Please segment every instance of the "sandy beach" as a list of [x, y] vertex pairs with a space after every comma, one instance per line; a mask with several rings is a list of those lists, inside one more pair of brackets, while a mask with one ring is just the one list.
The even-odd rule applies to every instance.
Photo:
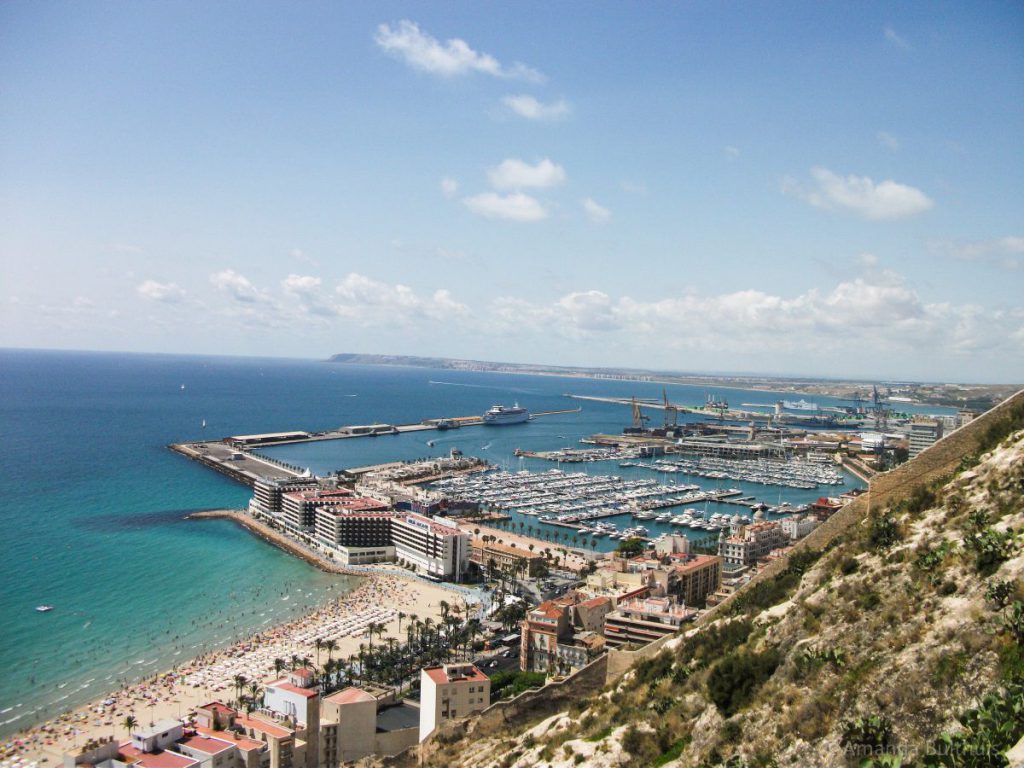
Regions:
[[[121, 723], [130, 714], [143, 726], [162, 719], [187, 717], [195, 707], [212, 700], [227, 701], [235, 697], [234, 677], [239, 674], [262, 683], [275, 679], [274, 658], [309, 657], [315, 665], [318, 656], [314, 641], [331, 639], [338, 643], [332, 658], [346, 658], [358, 652], [360, 643], [369, 644], [366, 628], [370, 622], [385, 624], [384, 636], [373, 638], [375, 646], [389, 637], [404, 641], [410, 614], [422, 619], [440, 617], [442, 600], [454, 608], [464, 606], [464, 596], [449, 588], [382, 570], [368, 573], [355, 590], [322, 606], [303, 617], [260, 632], [225, 649], [203, 655], [167, 671], [109, 693], [87, 705], [13, 735], [0, 744], [0, 768], [60, 764], [64, 752], [95, 737], [114, 735], [122, 739], [128, 737]], [[318, 652], [321, 665], [329, 657], [326, 650]]]

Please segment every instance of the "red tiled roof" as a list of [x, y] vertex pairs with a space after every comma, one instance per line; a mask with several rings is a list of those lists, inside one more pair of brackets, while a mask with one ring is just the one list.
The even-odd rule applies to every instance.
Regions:
[[179, 741], [180, 744], [186, 747], [212, 755], [230, 749], [234, 745], [216, 738], [212, 738], [201, 735], [193, 735]]
[[226, 714], [233, 714], [234, 710], [221, 702], [212, 702], [201, 705], [199, 709], [211, 710]]
[[470, 670], [468, 674], [450, 680], [444, 667], [429, 667], [422, 670], [437, 684], [450, 684], [456, 682], [484, 682], [490, 680], [480, 669], [473, 665], [467, 665]]
[[276, 738], [283, 738], [293, 735], [293, 731], [260, 719], [251, 718], [239, 715], [236, 719], [236, 723], [244, 728], [250, 729], [267, 734]]
[[312, 698], [318, 695], [317, 691], [312, 689], [301, 688], [290, 683], [283, 679], [282, 679], [269, 684], [267, 687], [272, 687], [303, 696], [307, 698]]
[[218, 731], [200, 726], [196, 726], [196, 732], [206, 736], [211, 736], [230, 743], [245, 751], [262, 748], [266, 746], [264, 742], [241, 737], [230, 731]]
[[194, 759], [168, 751], [148, 752], [143, 752], [132, 746], [121, 746], [119, 750], [120, 754], [135, 764], [147, 768], [191, 768], [191, 766], [198, 766], [199, 762]]
[[594, 608], [606, 604], [610, 604], [610, 598], [602, 596], [592, 598], [580, 603], [580, 607], [589, 608]]

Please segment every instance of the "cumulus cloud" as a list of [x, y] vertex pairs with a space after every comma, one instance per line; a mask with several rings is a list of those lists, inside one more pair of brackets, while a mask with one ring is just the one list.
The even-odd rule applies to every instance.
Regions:
[[823, 167], [815, 167], [810, 171], [814, 185], [809, 187], [790, 177], [783, 180], [782, 191], [799, 198], [816, 207], [831, 210], [843, 210], [871, 220], [901, 219], [919, 214], [933, 207], [934, 203], [926, 194], [917, 188], [890, 180], [886, 180], [875, 183], [871, 178], [852, 175], [841, 176]]
[[599, 204], [591, 198], [586, 198], [580, 202], [586, 214], [592, 222], [600, 224], [606, 222], [611, 216], [611, 211]]
[[707, 296], [693, 292], [639, 301], [627, 296], [613, 297], [599, 290], [575, 291], [544, 304], [507, 296], [491, 302], [484, 322], [492, 332], [554, 334], [576, 342], [589, 340], [604, 347], [619, 341], [633, 346], [638, 342], [656, 349], [712, 353], [765, 355], [766, 350], [799, 356], [834, 354], [840, 349], [856, 350], [865, 337], [872, 338], [872, 353], [886, 352], [901, 360], [941, 344], [956, 353], [969, 354], [999, 348], [1024, 325], [1024, 310], [1003, 311], [924, 301], [901, 275], [885, 270], [872, 270], [870, 275], [842, 281], [826, 292], [813, 289], [791, 297], [752, 288]]
[[487, 173], [491, 184], [497, 189], [518, 189], [530, 187], [539, 188], [547, 188], [559, 185], [566, 180], [566, 174], [563, 167], [546, 158], [533, 165], [516, 158], [508, 158]]
[[153, 280], [147, 280], [137, 286], [136, 290], [139, 295], [149, 300], [167, 303], [174, 303], [179, 302], [184, 298], [185, 292], [183, 289], [173, 282], [163, 283]]
[[408, 20], [401, 20], [395, 28], [387, 24], [379, 25], [374, 39], [377, 45], [385, 52], [401, 60], [416, 69], [441, 76], [454, 76], [477, 72], [504, 79], [517, 79], [533, 82], [543, 82], [544, 77], [540, 72], [521, 63], [504, 66], [492, 55], [474, 50], [468, 43], [461, 39], [455, 38], [442, 42], [420, 29], [416, 23]]
[[443, 177], [440, 182], [440, 189], [445, 198], [452, 199], [458, 193], [459, 185], [455, 179], [448, 177]]
[[358, 273], [350, 273], [335, 288], [338, 314], [366, 325], [406, 325], [421, 319], [449, 321], [470, 316], [470, 311], [467, 306], [455, 300], [447, 289], [437, 289], [428, 297], [421, 296], [408, 286], [382, 282]]
[[245, 276], [231, 269], [227, 269], [210, 276], [210, 281], [217, 289], [230, 296], [235, 300], [242, 303], [262, 303], [270, 300], [266, 293], [257, 289]]
[[491, 191], [462, 199], [463, 203], [470, 211], [485, 218], [498, 219], [520, 222], [532, 222], [545, 219], [548, 214], [546, 209], [541, 202], [530, 196], [520, 192], [503, 195]]
[[504, 97], [503, 102], [512, 112], [527, 119], [537, 121], [556, 121], [565, 119], [569, 116], [571, 109], [569, 104], [563, 99], [547, 104], [541, 102], [531, 95], [522, 94], [518, 95], [511, 95]]
[[1013, 271], [1024, 267], [1024, 236], [1007, 236], [998, 239], [969, 241], [936, 241], [931, 244], [931, 249], [959, 260], [986, 264]]

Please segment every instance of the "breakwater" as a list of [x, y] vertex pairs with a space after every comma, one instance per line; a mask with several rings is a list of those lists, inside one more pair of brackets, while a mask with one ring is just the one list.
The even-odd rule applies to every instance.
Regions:
[[303, 560], [320, 570], [325, 572], [345, 575], [366, 576], [366, 571], [343, 566], [309, 548], [303, 546], [294, 539], [256, 519], [242, 510], [222, 509], [193, 512], [185, 517], [191, 520], [214, 519], [230, 519], [263, 540]]

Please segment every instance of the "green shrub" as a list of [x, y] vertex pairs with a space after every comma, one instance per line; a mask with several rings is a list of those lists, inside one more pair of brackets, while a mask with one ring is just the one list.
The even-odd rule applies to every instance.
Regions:
[[660, 756], [652, 763], [652, 768], [659, 768], [664, 765], [677, 759], [691, 740], [691, 736], [686, 736], [676, 741]]
[[1016, 601], [1005, 611], [1001, 622], [1002, 628], [1008, 632], [1018, 645], [1024, 645], [1024, 602]]
[[847, 754], [855, 756], [864, 756], [888, 751], [892, 744], [892, 738], [893, 734], [892, 723], [886, 716], [872, 715], [854, 719], [843, 724], [840, 743], [847, 750]]
[[724, 658], [712, 669], [707, 682], [709, 696], [725, 717], [730, 717], [750, 701], [758, 689], [771, 677], [781, 660], [781, 656], [778, 651], [772, 649], [759, 654], [746, 652], [731, 653]]
[[1024, 735], [1024, 684], [1018, 682], [1007, 685], [1003, 691], [987, 695], [979, 708], [966, 711], [959, 719], [964, 729], [955, 734], [945, 734], [936, 740], [921, 762], [925, 768], [986, 768], [990, 766], [1004, 766], [1008, 764], [1003, 753], [1016, 744]]
[[899, 541], [902, 535], [898, 522], [892, 514], [888, 513], [872, 517], [868, 537], [868, 546], [875, 551], [888, 549]]
[[1014, 556], [1017, 546], [1012, 531], [1002, 531], [992, 528], [988, 528], [980, 532], [970, 535], [966, 540], [968, 547], [975, 553], [976, 561], [976, 566], [979, 572], [986, 574], [994, 572], [1000, 564]]
[[743, 644], [749, 637], [753, 629], [753, 623], [748, 619], [717, 623], [697, 633], [687, 641], [686, 652], [700, 664], [708, 664]]
[[821, 557], [822, 552], [818, 550], [813, 550], [805, 549], [794, 553], [790, 556], [786, 570], [787, 573], [794, 573], [798, 575], [803, 575]]
[[1011, 581], [997, 581], [988, 585], [985, 592], [985, 598], [994, 605], [998, 611], [1008, 606], [1017, 590], [1015, 583]]
[[857, 572], [859, 569], [859, 562], [855, 557], [847, 556], [840, 562], [839, 567], [840, 572], [844, 575], [850, 575]]
[[799, 585], [800, 575], [793, 572], [787, 571], [781, 574], [753, 584], [738, 595], [733, 602], [731, 611], [735, 614], [746, 612], [765, 610], [785, 600], [788, 596]]
[[719, 738], [720, 742], [727, 745], [734, 745], [739, 743], [742, 735], [742, 724], [735, 720], [730, 720], [725, 722], [721, 730]]

